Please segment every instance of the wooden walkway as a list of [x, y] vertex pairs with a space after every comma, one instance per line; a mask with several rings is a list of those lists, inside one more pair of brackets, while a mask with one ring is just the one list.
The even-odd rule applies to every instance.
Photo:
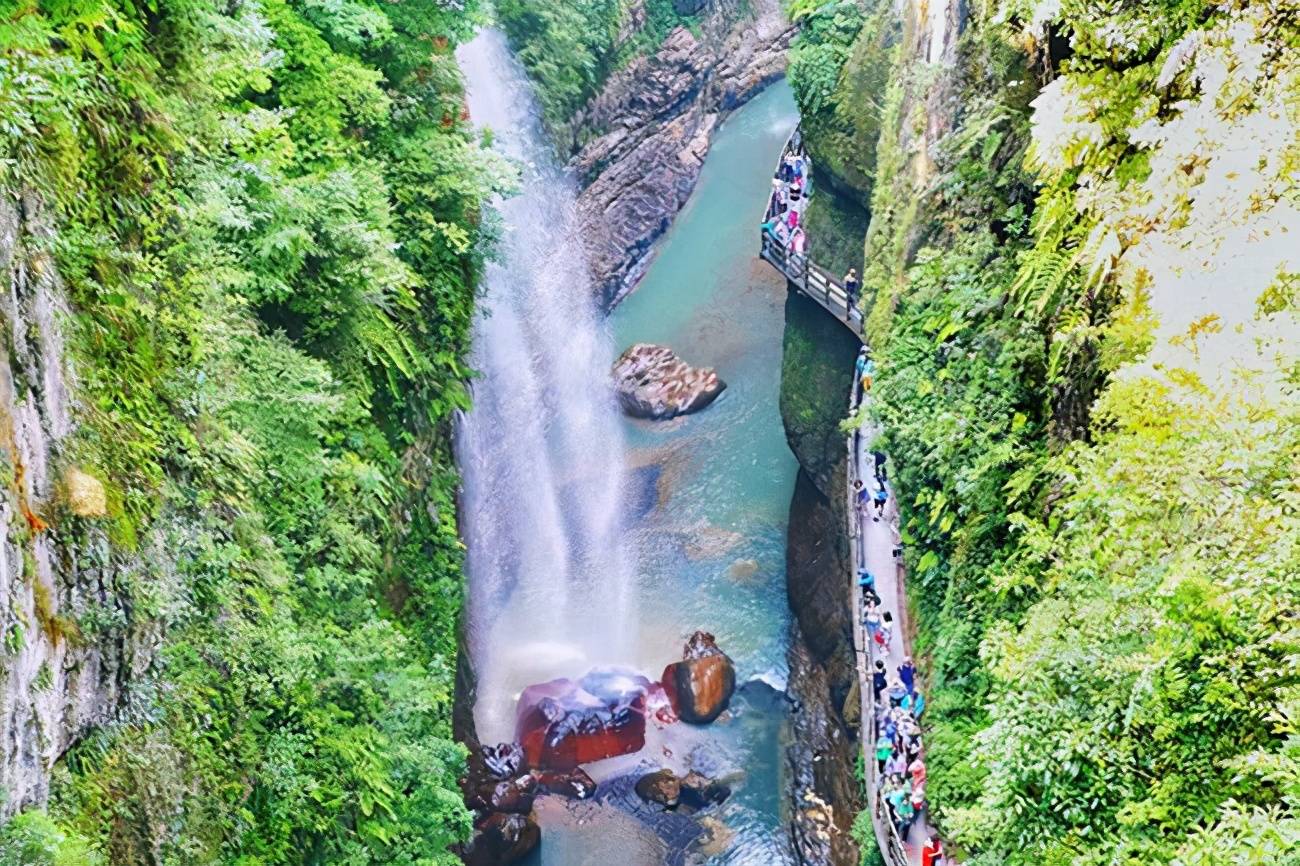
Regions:
[[[877, 735], [871, 669], [878, 656], [892, 673], [911, 650], [897, 507], [891, 490], [884, 517], [878, 522], [858, 510], [852, 483], [859, 478], [874, 491], [874, 460], [868, 447], [874, 432], [864, 424], [847, 438], [848, 466], [845, 496], [851, 554], [847, 584], [854, 621], [855, 660], [861, 695], [860, 747], [864, 761], [873, 824], [878, 845], [887, 866], [918, 866], [921, 862], [921, 848], [929, 834], [937, 834], [930, 822], [927, 809], [918, 814], [907, 839], [901, 838], [893, 822], [890, 808], [878, 791], [877, 766], [874, 751]], [[760, 256], [786, 277], [788, 288], [813, 300], [853, 332], [865, 346], [861, 311], [852, 307], [843, 285], [830, 272], [811, 261], [808, 244], [803, 255], [794, 253], [765, 227], [761, 230]], [[862, 623], [862, 596], [858, 581], [858, 569], [866, 569], [874, 575], [882, 609], [891, 611], [895, 619], [895, 635], [888, 653], [875, 653]], [[866, 397], [855, 374], [848, 407], [851, 414]], [[801, 137], [797, 128], [785, 145], [774, 176], [778, 178], [781, 164]], [[764, 218], [765, 224], [774, 217], [770, 207]]]
[[[769, 263], [785, 276], [789, 289], [798, 292], [815, 301], [852, 331], [859, 341], [864, 341], [862, 312], [851, 304], [843, 284], [828, 271], [811, 260], [811, 244], [806, 247], [804, 255], [793, 253], [765, 227], [760, 230], [760, 257]], [[797, 127], [784, 146], [773, 176], [779, 178], [781, 165], [800, 139], [801, 133]], [[768, 222], [774, 215], [770, 207], [764, 217], [764, 223]], [[804, 193], [810, 196], [812, 192], [810, 184]]]

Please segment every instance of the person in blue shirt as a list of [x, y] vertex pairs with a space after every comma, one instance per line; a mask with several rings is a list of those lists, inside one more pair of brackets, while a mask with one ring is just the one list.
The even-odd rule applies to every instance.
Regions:
[[877, 510], [877, 514], [872, 520], [878, 522], [883, 515], [884, 509], [887, 502], [889, 494], [886, 486], [882, 484], [876, 491], [874, 495], [874, 503]]
[[898, 669], [898, 674], [901, 681], [906, 688], [909, 694], [915, 692], [915, 666], [909, 654], [903, 660]]

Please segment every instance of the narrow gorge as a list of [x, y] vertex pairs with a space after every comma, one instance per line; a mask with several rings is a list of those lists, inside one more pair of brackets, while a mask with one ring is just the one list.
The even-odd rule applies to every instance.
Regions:
[[14, 0], [0, 8], [0, 528], [0, 866], [453, 866], [1112, 866], [1273, 866], [1300, 863], [1300, 399], [1300, 5], [1284, 0]]

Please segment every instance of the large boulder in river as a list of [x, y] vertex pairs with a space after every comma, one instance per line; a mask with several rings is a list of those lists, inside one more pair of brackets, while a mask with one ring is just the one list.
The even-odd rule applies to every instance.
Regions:
[[713, 402], [726, 386], [712, 368], [693, 368], [678, 358], [670, 348], [647, 343], [638, 343], [626, 350], [615, 363], [612, 370], [615, 388], [624, 411], [634, 417], [661, 420], [700, 410]]
[[665, 668], [662, 679], [663, 686], [679, 718], [690, 723], [701, 724], [712, 722], [726, 709], [735, 688], [735, 670], [731, 659], [717, 647], [713, 634], [697, 630], [685, 644], [683, 660], [669, 665]]
[[664, 701], [663, 690], [643, 676], [621, 668], [596, 668], [579, 681], [561, 678], [524, 689], [517, 706], [516, 738], [521, 743], [529, 766], [543, 770], [569, 770], [581, 764], [638, 751], [645, 745], [646, 715]]
[[492, 812], [476, 823], [474, 836], [465, 854], [464, 861], [469, 866], [501, 866], [519, 861], [537, 847], [541, 838], [540, 828], [533, 815], [497, 812]]

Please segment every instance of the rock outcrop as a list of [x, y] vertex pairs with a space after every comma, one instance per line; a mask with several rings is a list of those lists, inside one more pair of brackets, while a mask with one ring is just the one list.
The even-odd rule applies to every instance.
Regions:
[[602, 89], [556, 136], [573, 155], [571, 166], [585, 187], [578, 201], [579, 226], [598, 299], [608, 309], [632, 289], [644, 272], [653, 243], [665, 231], [692, 191], [720, 119], [785, 72], [785, 53], [795, 32], [785, 19], [778, 0], [720, 0], [711, 4], [696, 0], [688, 4], [704, 10], [699, 38], [683, 26], [673, 31], [653, 55], [637, 59], [611, 77]]
[[690, 638], [685, 646], [682, 661], [670, 664], [665, 668], [662, 678], [663, 686], [679, 718], [689, 723], [706, 724], [716, 719], [728, 706], [735, 687], [735, 670], [732, 661], [716, 644], [713, 635], [698, 630]]
[[790, 833], [794, 850], [801, 863], [852, 866], [860, 861], [850, 829], [862, 805], [856, 773], [857, 718], [846, 712], [856, 681], [850, 601], [846, 585], [850, 571], [845, 497], [846, 450], [839, 424], [847, 412], [853, 365], [859, 345], [845, 329], [809, 300], [791, 294], [787, 301], [780, 405], [788, 442], [800, 465], [790, 511], [787, 545], [787, 594], [794, 621], [789, 657], [788, 690], [798, 709], [791, 714], [792, 736], [786, 751], [791, 809]]
[[[102, 484], [84, 469], [66, 465], [64, 449], [74, 430], [71, 375], [67, 366], [60, 324], [67, 316], [63, 287], [49, 255], [50, 231], [40, 201], [33, 195], [0, 198], [0, 318], [5, 359], [0, 368], [0, 597], [0, 695], [0, 818], [47, 798], [52, 764], [91, 727], [119, 717], [128, 706], [128, 686], [150, 668], [160, 637], [160, 626], [137, 615], [124, 588], [133, 580], [145, 581], [144, 558], [166, 563], [153, 535], [141, 540], [140, 558], [112, 553], [102, 518], [106, 509]], [[162, 600], [172, 588], [162, 566], [146, 580]], [[83, 629], [80, 623], [92, 611], [99, 628]]]
[[662, 420], [697, 411], [710, 405], [727, 387], [712, 368], [694, 368], [679, 359], [671, 349], [647, 343], [638, 343], [629, 348], [617, 359], [612, 369], [615, 390], [624, 411], [633, 417]]

